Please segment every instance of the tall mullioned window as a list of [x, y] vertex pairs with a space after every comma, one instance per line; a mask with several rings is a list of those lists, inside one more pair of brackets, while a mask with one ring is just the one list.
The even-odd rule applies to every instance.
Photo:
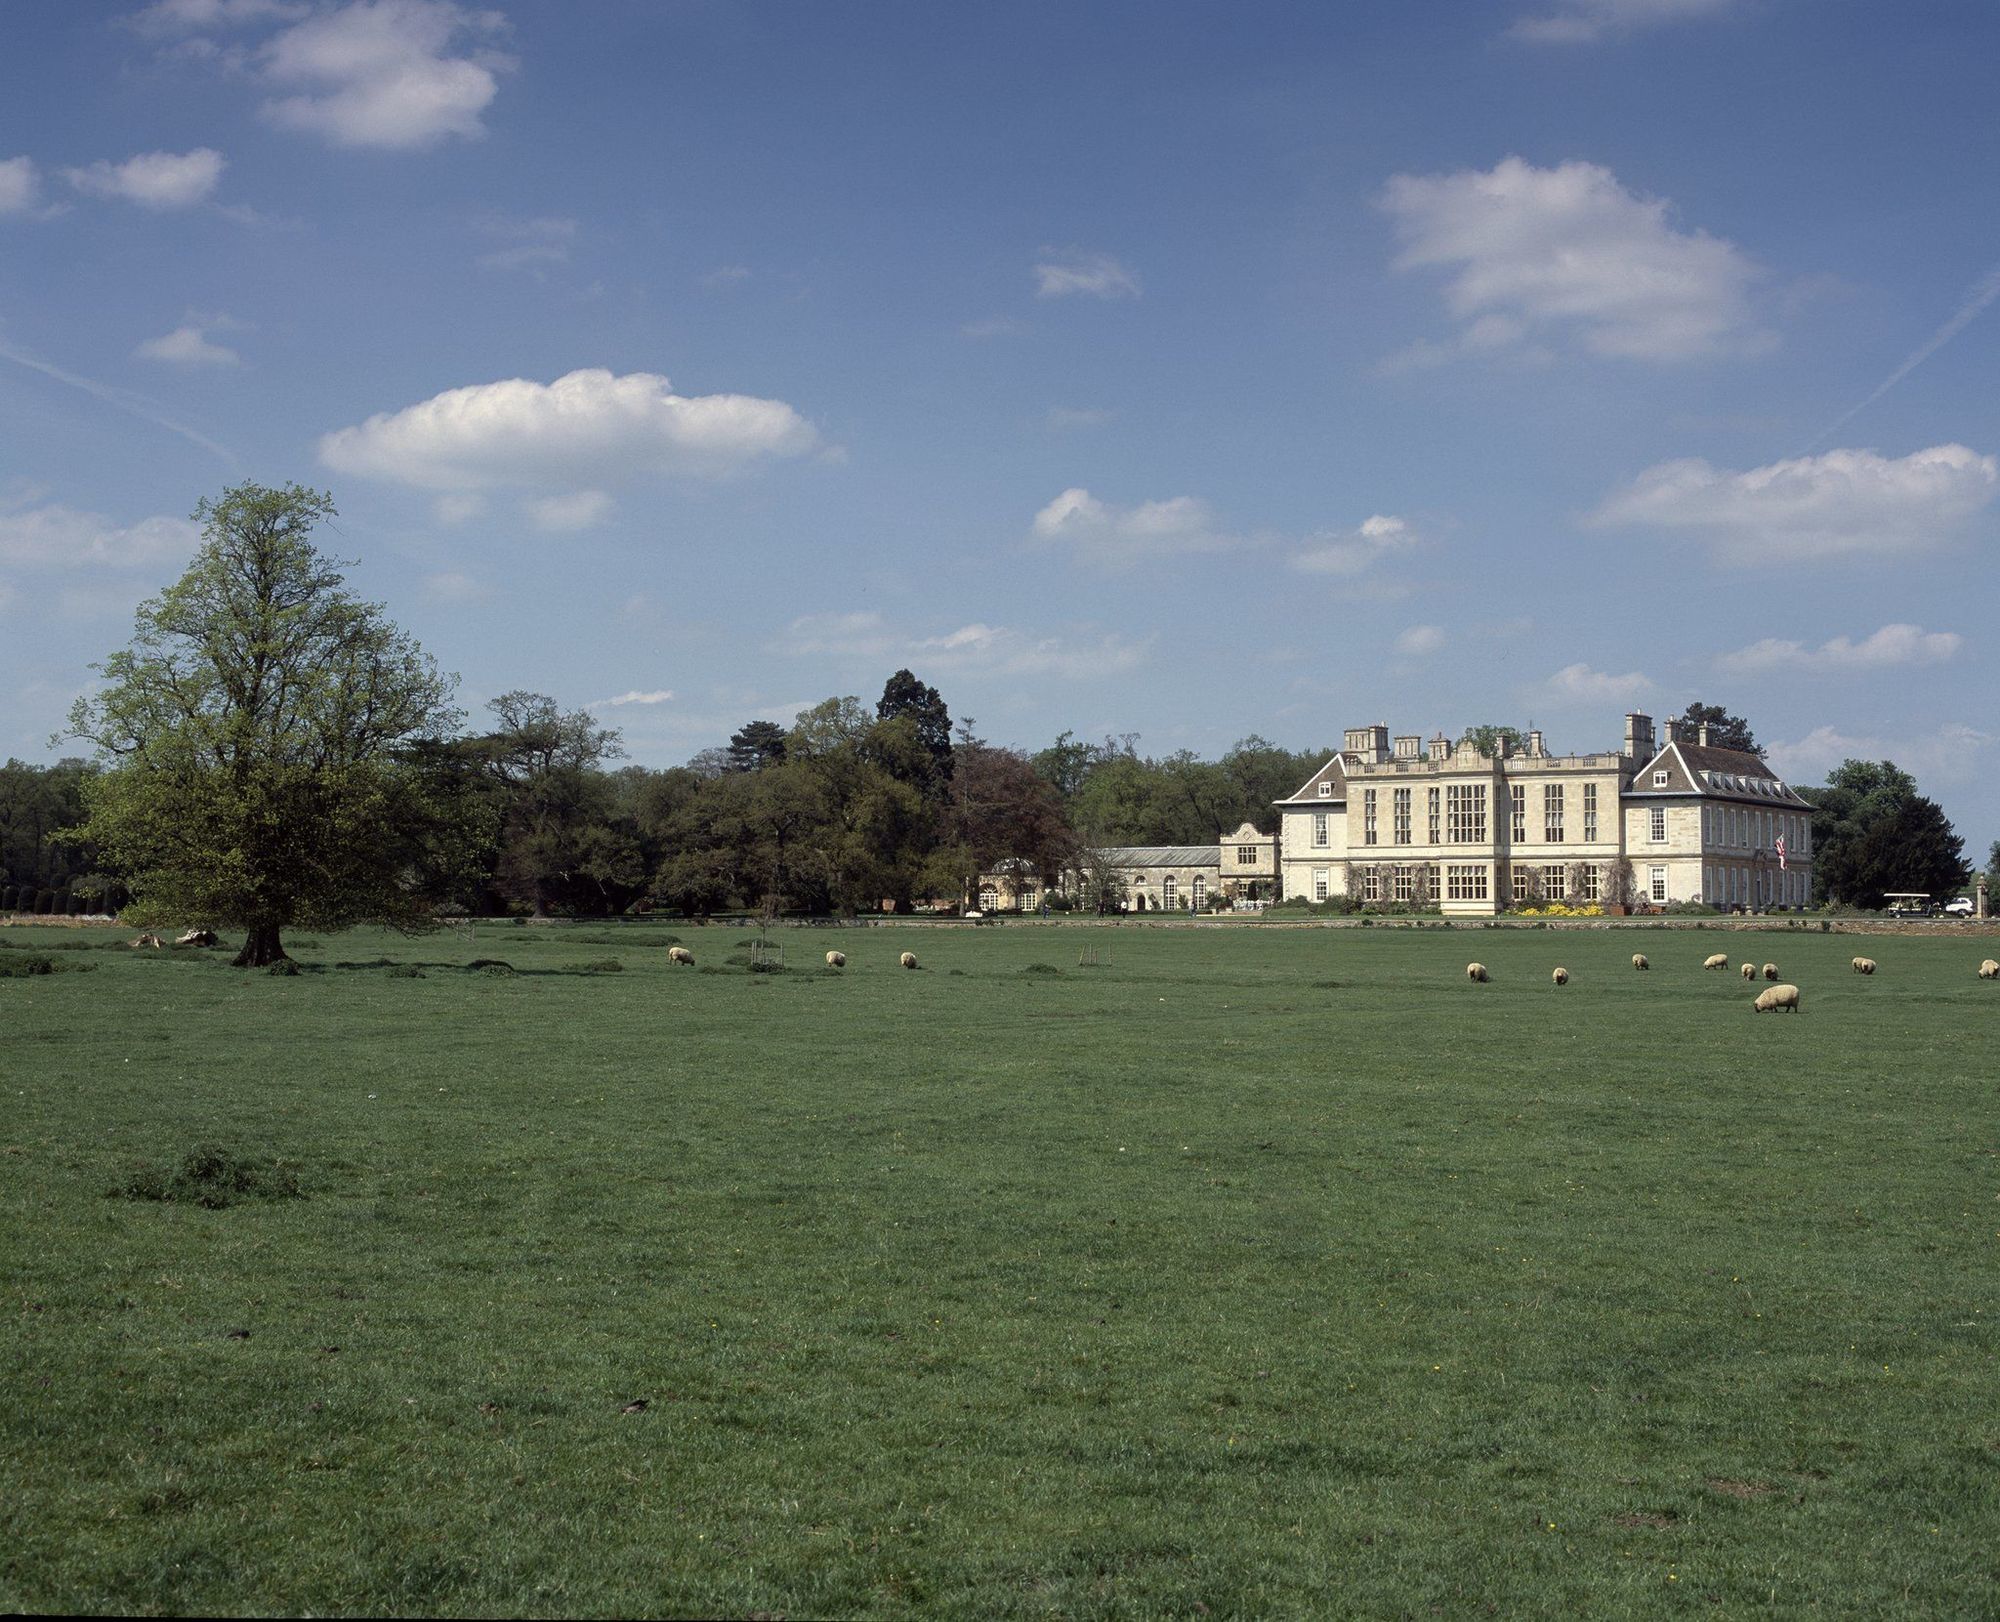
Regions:
[[1256, 865], [1257, 857], [1256, 847], [1251, 845], [1239, 845], [1236, 849], [1237, 863], [1242, 866]]
[[1483, 901], [1488, 897], [1487, 869], [1482, 865], [1451, 864], [1446, 869], [1447, 898], [1454, 900]]
[[1515, 843], [1526, 842], [1527, 836], [1526, 789], [1524, 785], [1510, 785], [1511, 838]]
[[1664, 842], [1667, 837], [1667, 814], [1664, 807], [1653, 807], [1650, 811], [1650, 837], [1653, 842]]
[[1363, 832], [1364, 844], [1371, 846], [1378, 843], [1378, 823], [1377, 790], [1370, 788], [1363, 791]]
[[1393, 817], [1393, 841], [1399, 845], [1409, 845], [1412, 841], [1412, 790], [1408, 788], [1398, 788], [1393, 791], [1392, 813]]
[[1448, 785], [1446, 791], [1447, 813], [1447, 839], [1453, 843], [1484, 843], [1486, 839], [1486, 785], [1474, 783]]
[[1512, 868], [1511, 877], [1512, 899], [1517, 903], [1525, 902], [1529, 894], [1530, 870], [1526, 865], [1517, 864]]
[[1428, 843], [1434, 845], [1440, 842], [1441, 804], [1441, 789], [1432, 786], [1427, 792]]
[[1394, 899], [1400, 903], [1409, 903], [1413, 897], [1415, 878], [1414, 871], [1409, 865], [1399, 865], [1394, 869], [1392, 882]]
[[1549, 784], [1544, 786], [1544, 842], [1561, 843], [1564, 838], [1564, 787], [1560, 784]]
[[1328, 883], [1328, 871], [1324, 869], [1313, 869], [1313, 893], [1315, 901], [1324, 901], [1328, 899], [1329, 892]]
[[1313, 833], [1312, 842], [1315, 847], [1326, 847], [1328, 843], [1328, 814], [1320, 812], [1313, 815]]
[[1559, 902], [1565, 900], [1567, 891], [1565, 868], [1560, 865], [1551, 865], [1544, 868], [1543, 875], [1543, 888], [1545, 896], [1550, 900]]
[[1371, 865], [1362, 871], [1362, 899], [1366, 902], [1378, 902], [1382, 899], [1379, 870]]
[[1598, 786], [1594, 783], [1588, 783], [1583, 786], [1583, 816], [1584, 822], [1583, 837], [1586, 842], [1595, 842], [1598, 838]]
[[1580, 881], [1581, 899], [1587, 902], [1597, 902], [1601, 897], [1601, 870], [1596, 864], [1585, 864], [1580, 867]]

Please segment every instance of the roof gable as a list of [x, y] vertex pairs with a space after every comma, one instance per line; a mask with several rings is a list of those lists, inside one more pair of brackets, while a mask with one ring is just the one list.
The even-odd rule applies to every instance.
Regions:
[[1634, 774], [1628, 793], [1636, 795], [1693, 795], [1770, 805], [1804, 806], [1808, 803], [1777, 776], [1763, 759], [1754, 753], [1671, 741]]
[[[1346, 796], [1345, 760], [1343, 754], [1336, 754], [1325, 763], [1292, 795], [1272, 803], [1278, 805], [1344, 803]], [[1321, 783], [1331, 784], [1331, 792], [1326, 794], [1320, 792]]]

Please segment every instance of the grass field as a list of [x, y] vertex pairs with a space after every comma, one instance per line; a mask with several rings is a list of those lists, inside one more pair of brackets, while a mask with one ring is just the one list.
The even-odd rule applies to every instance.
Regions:
[[[217, 953], [130, 953], [91, 932], [0, 932], [0, 973], [28, 947], [95, 971], [0, 979], [7, 1333], [0, 1602], [7, 1610], [988, 1615], [1875, 1612], [2000, 1613], [2000, 988], [1973, 975], [1993, 940], [1687, 931], [977, 929], [974, 930], [784, 931], [785, 973], [750, 973], [737, 929], [683, 929], [699, 967], [670, 971], [659, 930], [482, 928], [478, 939], [341, 936], [298, 948], [299, 977], [232, 972]], [[1751, 1016], [1751, 986], [1697, 966], [1709, 950], [1776, 962], [1805, 991], [1802, 1015]], [[247, 1170], [243, 1197], [206, 1209], [170, 1179], [204, 1145]]]

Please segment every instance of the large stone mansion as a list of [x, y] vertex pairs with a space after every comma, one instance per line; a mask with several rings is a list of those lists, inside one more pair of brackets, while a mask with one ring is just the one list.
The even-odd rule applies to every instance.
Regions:
[[[1348, 730], [1342, 749], [1277, 806], [1280, 827], [1275, 839], [1246, 824], [1214, 845], [1115, 847], [1093, 853], [1123, 878], [1128, 912], [1200, 910], [1212, 895], [1243, 902], [1350, 895], [1366, 903], [1435, 904], [1449, 915], [1491, 915], [1522, 902], [1662, 904], [1693, 901], [1743, 909], [1803, 908], [1812, 896], [1811, 808], [1756, 755], [1712, 744], [1708, 729], [1667, 720], [1664, 740], [1656, 739], [1650, 715], [1628, 713], [1622, 749], [1600, 753], [1552, 756], [1535, 730], [1518, 751], [1503, 738], [1492, 755], [1443, 737], [1395, 736], [1379, 725]], [[981, 879], [979, 899], [984, 908], [1038, 906], [1035, 876], [1010, 862]], [[1082, 875], [1069, 872], [1056, 887], [1078, 895]]]
[[1448, 914], [1489, 915], [1533, 897], [1579, 905], [1613, 900], [1621, 862], [1630, 864], [1631, 899], [1642, 905], [1692, 901], [1755, 909], [1804, 907], [1811, 897], [1810, 807], [1755, 754], [1714, 746], [1707, 729], [1667, 720], [1664, 740], [1656, 740], [1650, 715], [1631, 713], [1618, 752], [1552, 756], [1532, 730], [1518, 753], [1503, 739], [1491, 755], [1444, 737], [1391, 736], [1383, 725], [1348, 730], [1344, 748], [1278, 807], [1280, 882], [1284, 896], [1323, 899], [1345, 892], [1368, 902], [1431, 900]]

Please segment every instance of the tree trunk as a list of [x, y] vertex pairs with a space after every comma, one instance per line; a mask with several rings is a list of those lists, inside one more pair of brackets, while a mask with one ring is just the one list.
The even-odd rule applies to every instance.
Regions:
[[243, 947], [232, 961], [232, 966], [247, 968], [263, 967], [289, 957], [281, 945], [279, 925], [274, 924], [260, 924], [250, 928]]

